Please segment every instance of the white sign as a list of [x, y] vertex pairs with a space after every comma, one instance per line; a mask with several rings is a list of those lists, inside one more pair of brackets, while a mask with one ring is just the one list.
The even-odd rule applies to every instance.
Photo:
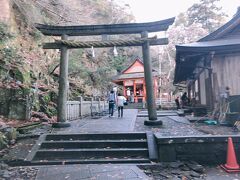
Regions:
[[142, 79], [138, 79], [134, 81], [136, 82], [135, 83], [139, 84], [143, 84], [143, 80]]
[[127, 86], [132, 86], [133, 84], [133, 80], [128, 80], [124, 82], [124, 85]]

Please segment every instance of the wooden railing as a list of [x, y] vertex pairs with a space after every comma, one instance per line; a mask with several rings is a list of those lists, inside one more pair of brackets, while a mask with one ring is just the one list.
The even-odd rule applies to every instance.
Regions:
[[105, 111], [108, 110], [108, 103], [107, 101], [103, 101], [97, 100], [99, 101], [94, 101], [93, 99], [86, 101], [81, 97], [80, 98], [79, 96], [78, 101], [68, 101], [67, 104], [67, 120], [73, 120], [81, 118], [85, 116], [93, 116], [97, 114], [101, 114]]

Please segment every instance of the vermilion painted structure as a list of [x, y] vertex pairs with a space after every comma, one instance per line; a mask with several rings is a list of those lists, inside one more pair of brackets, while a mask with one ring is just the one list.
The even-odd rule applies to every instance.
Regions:
[[[121, 74], [113, 78], [113, 82], [119, 85], [123, 86], [123, 93], [126, 98], [128, 98], [127, 95], [127, 90], [129, 89], [134, 96], [134, 102], [145, 102], [146, 98], [146, 86], [144, 78], [144, 66], [142, 61], [138, 58], [131, 64], [131, 65], [124, 70], [123, 70]], [[158, 95], [158, 90], [157, 71], [154, 70], [152, 71], [153, 75], [153, 82], [154, 94], [156, 98]]]

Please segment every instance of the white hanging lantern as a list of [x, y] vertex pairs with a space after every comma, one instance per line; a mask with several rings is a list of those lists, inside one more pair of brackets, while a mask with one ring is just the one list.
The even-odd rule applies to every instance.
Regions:
[[92, 53], [92, 57], [95, 58], [95, 54], [93, 46], [91, 48]]
[[115, 57], [118, 56], [118, 53], [115, 45], [113, 51]]

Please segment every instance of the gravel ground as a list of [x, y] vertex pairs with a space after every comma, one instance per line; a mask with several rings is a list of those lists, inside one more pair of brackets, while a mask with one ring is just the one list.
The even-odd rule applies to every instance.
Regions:
[[[24, 160], [35, 143], [37, 139], [38, 138], [25, 138], [27, 139], [22, 139], [17, 141], [17, 143], [12, 146], [1, 151], [0, 150], [0, 155], [1, 159], [5, 161]], [[11, 167], [6, 164], [2, 162], [0, 164], [0, 179], [9, 180], [34, 180], [37, 174], [38, 169], [34, 167]]]
[[163, 117], [157, 118], [163, 122], [163, 126], [155, 126], [153, 127], [144, 125], [144, 121], [148, 119], [145, 117], [138, 117], [135, 124], [134, 131], [152, 131], [162, 135], [163, 136], [177, 136], [206, 135], [240, 135], [240, 132], [235, 130], [233, 127], [222, 126], [218, 125], [207, 125], [203, 123], [193, 123], [187, 124], [184, 122], [177, 122], [170, 118], [166, 117]]
[[167, 117], [165, 117], [157, 118], [163, 122], [163, 125], [161, 126], [155, 126], [153, 127], [144, 125], [144, 121], [148, 119], [145, 117], [138, 117], [136, 121], [134, 131], [152, 131], [156, 133], [160, 133], [163, 136], [178, 136], [197, 135], [202, 135], [206, 133], [204, 133], [199, 131], [192, 126], [192, 124], [188, 124], [179, 122], [177, 122]]
[[38, 136], [44, 133], [50, 133], [51, 129], [49, 125], [44, 125], [28, 131], [27, 130], [26, 134], [19, 134], [19, 136], [22, 139], [18, 139], [16, 143], [1, 151], [0, 152], [0, 157], [3, 162], [0, 162], [0, 180], [33, 180], [35, 179], [37, 174], [38, 168], [34, 167], [20, 167], [22, 166], [16, 167], [11, 167], [4, 163], [5, 162], [17, 161], [21, 161], [25, 159], [38, 139]]
[[160, 163], [153, 165], [139, 165], [138, 167], [143, 170], [146, 175], [155, 180], [174, 180], [172, 179], [179, 180], [204, 180], [206, 179], [205, 168], [202, 166], [194, 162], [174, 162], [170, 163]]
[[34, 180], [36, 177], [38, 169], [34, 167], [10, 167], [7, 165], [3, 163], [1, 164], [0, 165], [0, 169], [1, 167], [0, 174], [0, 179], [7, 180]]
[[223, 126], [219, 125], [207, 125], [203, 123], [196, 123], [192, 124], [193, 128], [197, 130], [206, 134], [217, 135], [240, 135], [240, 132], [235, 129], [232, 127]]

